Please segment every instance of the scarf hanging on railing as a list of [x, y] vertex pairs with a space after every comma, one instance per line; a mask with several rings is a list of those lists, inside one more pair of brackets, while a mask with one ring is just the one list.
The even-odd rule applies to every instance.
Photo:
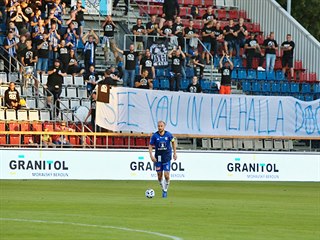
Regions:
[[86, 42], [84, 49], [84, 53], [87, 53], [85, 52], [89, 50], [91, 51], [90, 60], [90, 64], [93, 64], [94, 62], [94, 42]]

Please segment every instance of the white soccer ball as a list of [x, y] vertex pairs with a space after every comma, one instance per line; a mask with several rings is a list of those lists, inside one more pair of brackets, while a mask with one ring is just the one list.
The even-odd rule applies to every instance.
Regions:
[[147, 189], [145, 193], [145, 196], [148, 198], [153, 198], [155, 195], [155, 191], [152, 189]]

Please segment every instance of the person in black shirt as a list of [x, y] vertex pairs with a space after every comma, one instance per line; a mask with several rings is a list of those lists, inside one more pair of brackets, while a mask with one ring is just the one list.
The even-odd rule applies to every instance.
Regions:
[[129, 47], [129, 51], [123, 51], [117, 48], [118, 52], [119, 52], [125, 56], [125, 68], [123, 81], [124, 87], [129, 86], [129, 87], [133, 87], [134, 85], [135, 75], [135, 71], [137, 63], [138, 56], [139, 56], [137, 52], [135, 51], [134, 50], [134, 46], [132, 43]]
[[203, 74], [205, 65], [204, 65], [202, 57], [200, 56], [198, 50], [195, 50], [192, 57], [191, 56], [192, 60], [194, 73], [195, 76], [199, 75], [197, 73], [197, 68], [199, 68], [200, 72], [199, 70], [200, 74], [199, 79], [202, 79], [203, 78]]
[[136, 88], [149, 89], [153, 89], [152, 79], [148, 79], [148, 74], [149, 74], [147, 69], [144, 69], [140, 75], [141, 76], [138, 76], [135, 82], [135, 86]]
[[60, 63], [59, 59], [55, 59], [53, 68], [48, 71], [48, 80], [46, 85], [47, 91], [48, 89], [47, 96], [47, 103], [49, 107], [51, 106], [52, 102], [52, 95], [53, 97], [53, 105], [57, 106], [56, 113], [56, 117], [59, 113], [59, 108], [60, 106], [59, 101], [57, 101], [60, 97], [62, 91], [63, 77], [67, 75], [63, 70]]
[[42, 75], [47, 72], [48, 68], [49, 52], [49, 44], [48, 37], [49, 39], [49, 34], [45, 33], [45, 32], [44, 28], [41, 28], [40, 33], [37, 37], [36, 44], [37, 44], [38, 56], [37, 69], [37, 73], [40, 74], [41, 73]]
[[247, 69], [251, 69], [252, 67], [252, 62], [254, 57], [257, 57], [259, 60], [258, 71], [263, 71], [265, 70], [262, 66], [264, 59], [264, 55], [262, 52], [258, 42], [256, 38], [256, 36], [254, 32], [251, 32], [250, 34], [250, 38], [246, 40], [244, 48], [245, 48], [247, 63], [246, 67]]
[[[160, 34], [160, 29], [157, 23], [156, 22], [156, 15], [152, 15], [151, 18], [150, 23], [149, 21], [146, 25], [146, 31], [148, 36], [147, 43], [147, 48], [151, 48], [149, 47], [155, 42], [156, 38], [157, 35]], [[153, 36], [155, 37], [150, 37]]]
[[236, 26], [235, 24], [235, 29], [234, 29], [236, 36], [235, 44], [236, 48], [236, 56], [239, 57], [240, 55], [240, 48], [243, 48], [246, 40], [246, 38], [248, 35], [247, 27], [244, 24], [244, 20], [243, 18], [239, 18], [239, 22]]
[[144, 48], [144, 43], [143, 36], [146, 33], [145, 28], [142, 24], [142, 19], [140, 18], [138, 18], [136, 24], [137, 22], [137, 24], [133, 26], [132, 31], [134, 36], [135, 44], [135, 49], [138, 50], [143, 50]]
[[84, 58], [85, 70], [89, 72], [89, 68], [91, 65], [95, 66], [95, 52], [96, 48], [99, 43], [100, 40], [96, 33], [92, 30], [89, 33], [89, 31], [82, 37], [82, 41], [84, 45]]
[[32, 41], [31, 39], [27, 39], [26, 41], [26, 45], [27, 47], [24, 52], [21, 58], [21, 61], [24, 66], [32, 66], [33, 68], [34, 64], [38, 61], [37, 51], [32, 47]]
[[206, 25], [205, 25], [203, 29], [201, 31], [202, 35], [202, 39], [204, 47], [204, 49], [202, 53], [202, 58], [205, 59], [206, 57], [206, 63], [209, 64], [210, 64], [210, 58], [211, 44], [211, 40], [213, 37], [214, 36], [213, 31], [213, 21], [211, 21]]
[[76, 5], [75, 5], [71, 7], [71, 11], [75, 11], [76, 15], [76, 20], [80, 23], [79, 25], [80, 31], [80, 35], [81, 37], [83, 33], [84, 21], [84, 13], [88, 11], [82, 6], [82, 1], [80, 0], [78, 0]]
[[68, 67], [70, 59], [70, 48], [72, 48], [72, 44], [70, 41], [66, 46], [66, 44], [65, 40], [61, 40], [60, 44], [58, 46], [58, 50], [59, 58], [61, 62], [62, 67], [65, 73], [66, 72], [67, 72]]
[[213, 29], [213, 34], [214, 36], [211, 41], [212, 50], [213, 50], [215, 58], [216, 57], [218, 57], [218, 53], [220, 48], [221, 48], [223, 41], [224, 36], [223, 35], [223, 31], [221, 27], [221, 23], [218, 21], [217, 20], [216, 25]]
[[189, 84], [187, 88], [187, 92], [194, 93], [200, 93], [202, 92], [202, 88], [201, 86], [198, 82], [198, 77], [196, 76], [195, 75], [192, 79], [192, 83]]
[[213, 20], [216, 19], [215, 15], [214, 15], [212, 6], [210, 6], [207, 8], [207, 12], [202, 16], [202, 18], [204, 25], [206, 25]]
[[139, 68], [140, 74], [141, 75], [144, 69], [148, 71], [148, 79], [153, 80], [155, 77], [155, 69], [153, 65], [153, 61], [151, 57], [151, 54], [149, 49], [146, 49], [145, 54], [145, 56], [141, 59]]
[[[222, 94], [231, 94], [231, 75], [233, 68], [233, 64], [228, 55], [225, 54], [225, 52], [223, 52], [223, 55], [220, 60], [219, 64], [221, 75], [221, 84], [219, 93]], [[224, 59], [226, 59], [224, 63], [223, 65], [223, 62]]]
[[[168, 56], [172, 59], [171, 72], [170, 87], [170, 91], [179, 91], [180, 89], [181, 74], [182, 70], [182, 65], [185, 58], [185, 55], [181, 49], [181, 47], [180, 46], [178, 50], [173, 49], [170, 51]], [[175, 88], [174, 86], [175, 84]]]
[[160, 30], [163, 26], [165, 21], [171, 20], [173, 21], [175, 17], [180, 15], [180, 7], [178, 1], [179, 0], [164, 0], [163, 5], [163, 9], [162, 7], [163, 12], [162, 17], [159, 24]]
[[263, 44], [263, 48], [265, 48], [266, 62], [266, 71], [273, 71], [275, 63], [276, 57], [276, 50], [278, 46], [278, 45], [275, 39], [274, 38], [274, 32], [270, 32], [270, 34], [268, 38], [264, 40]]
[[109, 62], [109, 49], [113, 52], [115, 60], [118, 57], [117, 46], [116, 42], [114, 38], [114, 34], [116, 27], [115, 23], [113, 21], [111, 16], [109, 14], [102, 25], [104, 31], [104, 35], [102, 43], [102, 46], [104, 50], [104, 55], [106, 63], [108, 60]]
[[281, 45], [281, 49], [283, 50], [282, 63], [282, 69], [283, 73], [286, 73], [287, 66], [290, 70], [291, 80], [294, 76], [293, 61], [293, 56], [295, 45], [296, 44], [292, 41], [292, 37], [291, 34], [287, 34], [286, 39]]
[[115, 76], [112, 76], [112, 73], [110, 69], [106, 69], [108, 70], [105, 70], [104, 75], [104, 79], [100, 81], [96, 82], [99, 84], [105, 84], [113, 86], [117, 86], [117, 82], [119, 81], [119, 78]]
[[189, 51], [189, 47], [193, 48], [197, 48], [198, 46], [198, 41], [199, 35], [197, 34], [197, 30], [192, 26], [194, 26], [194, 22], [193, 20], [189, 20], [189, 26], [184, 29], [185, 36], [186, 40], [186, 46], [187, 46], [186, 50], [187, 54]]
[[14, 82], [10, 82], [8, 89], [6, 90], [4, 94], [6, 108], [7, 107], [11, 109], [20, 109], [21, 105], [20, 104], [20, 97], [19, 93], [16, 89], [15, 87], [15, 83]]
[[225, 40], [224, 44], [225, 48], [225, 52], [232, 57], [232, 54], [233, 50], [235, 47], [236, 36], [234, 23], [233, 19], [230, 19], [229, 21], [229, 25], [225, 26], [223, 31], [224, 37], [225, 35]]
[[89, 97], [91, 95], [99, 78], [97, 73], [95, 71], [95, 67], [93, 65], [89, 67], [89, 72], [86, 73], [84, 79], [86, 83], [87, 87], [87, 92]]
[[181, 21], [181, 19], [178, 15], [176, 18], [175, 24], [174, 22], [172, 29], [174, 34], [177, 38], [178, 42], [178, 46], [181, 46], [181, 49], [185, 49], [184, 36], [184, 26]]

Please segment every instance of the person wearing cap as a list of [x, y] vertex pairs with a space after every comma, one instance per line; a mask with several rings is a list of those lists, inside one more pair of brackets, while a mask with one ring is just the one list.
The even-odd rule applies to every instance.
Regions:
[[[54, 62], [54, 66], [48, 72], [48, 80], [46, 85], [47, 91], [48, 89], [47, 98], [47, 104], [48, 104], [50, 108], [52, 104], [56, 106], [57, 107], [56, 112], [55, 112], [57, 116], [59, 113], [59, 109], [60, 105], [58, 99], [59, 99], [62, 92], [63, 77], [67, 75], [64, 71], [62, 67], [59, 59], [55, 59]], [[52, 101], [52, 96], [53, 98], [53, 104]]]

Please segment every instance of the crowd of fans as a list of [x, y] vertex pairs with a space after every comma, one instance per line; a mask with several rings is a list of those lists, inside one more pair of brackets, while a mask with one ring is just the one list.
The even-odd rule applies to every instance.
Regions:
[[[186, 66], [193, 67], [195, 77], [187, 90], [193, 92], [199, 92], [200, 87], [199, 83], [203, 78], [205, 65], [211, 64], [214, 58], [220, 59], [219, 63], [222, 79], [220, 94], [230, 94], [231, 74], [233, 68], [232, 57], [245, 57], [248, 69], [252, 68], [253, 58], [259, 58], [259, 65], [258, 70], [262, 71], [266, 70], [262, 66], [265, 58], [267, 71], [273, 71], [275, 63], [278, 45], [274, 38], [272, 31], [260, 46], [256, 33], [248, 32], [244, 19], [240, 18], [236, 25], [232, 18], [225, 27], [221, 28], [221, 23], [214, 14], [213, 7], [209, 6], [205, 14], [200, 16], [196, 6], [191, 7], [192, 15], [187, 24], [183, 24], [180, 17], [180, 6], [176, 0], [164, 1], [163, 6], [163, 13], [160, 17], [152, 15], [149, 22], [144, 26], [142, 19], [138, 18], [135, 25], [131, 29], [134, 36], [134, 43], [130, 45], [129, 50], [120, 49], [115, 40], [115, 32], [117, 28], [117, 24], [113, 22], [112, 16], [108, 15], [102, 23], [103, 36], [101, 41], [106, 63], [108, 64], [111, 50], [116, 60], [116, 66], [106, 70], [103, 74], [103, 78], [99, 80], [99, 75], [95, 70], [97, 46], [100, 42], [100, 37], [92, 30], [84, 32], [84, 14], [87, 10], [82, 6], [82, 1], [78, 0], [74, 6], [70, 6], [70, 12], [66, 12], [66, 3], [59, 0], [29, 0], [25, 1], [13, 0], [2, 0], [0, 18], [6, 23], [7, 30], [3, 45], [6, 50], [5, 70], [14, 72], [15, 58], [26, 68], [32, 68], [35, 74], [40, 77], [48, 73], [48, 82], [46, 86], [49, 91], [48, 98], [48, 105], [54, 104], [60, 96], [63, 82], [63, 77], [67, 74], [75, 76], [80, 75], [84, 77], [88, 95], [92, 95], [96, 84], [100, 82], [118, 86], [123, 79], [123, 86], [149, 89], [153, 89], [153, 81], [156, 77], [156, 73], [153, 60], [149, 49], [152, 44], [162, 42], [169, 48], [168, 56], [171, 60], [170, 81], [170, 91], [179, 91], [181, 80], [186, 78]], [[284, 53], [283, 64], [283, 72], [290, 68], [290, 73], [293, 77], [293, 55], [294, 43], [289, 33], [287, 39], [281, 45]], [[203, 23], [203, 29], [195, 29], [193, 17], [200, 17]], [[78, 47], [81, 41], [83, 49], [80, 54]], [[241, 55], [241, 48], [245, 48], [245, 54]], [[126, 1], [126, 13], [128, 13], [128, 7]], [[115, 8], [119, 1], [114, 1]], [[81, 57], [83, 64], [78, 64]]]

